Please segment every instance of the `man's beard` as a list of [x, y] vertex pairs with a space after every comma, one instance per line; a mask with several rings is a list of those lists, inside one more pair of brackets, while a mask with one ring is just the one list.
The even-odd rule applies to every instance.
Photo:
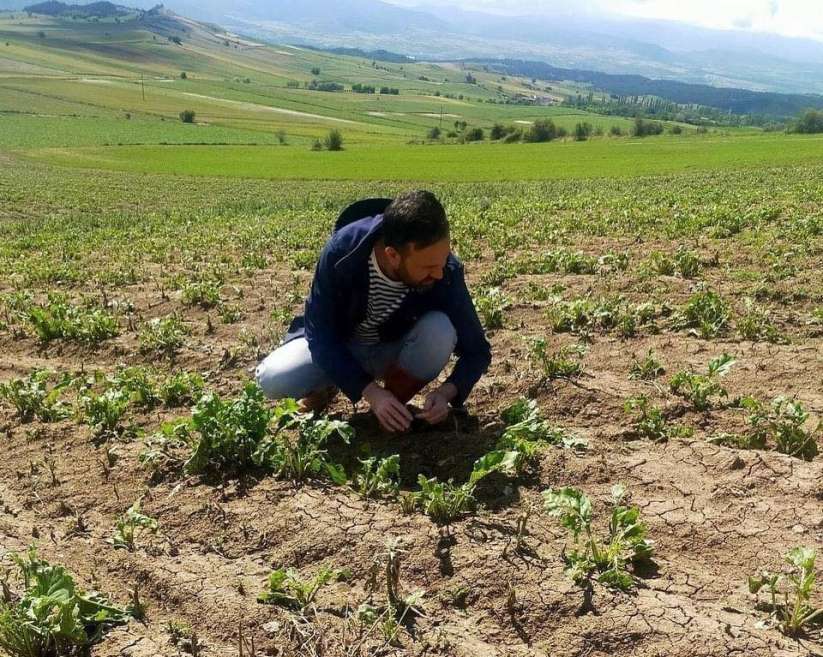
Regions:
[[412, 280], [410, 275], [405, 265], [402, 261], [398, 266], [396, 274], [405, 285], [415, 292], [425, 292], [431, 289], [436, 281], [434, 280], [424, 283]]

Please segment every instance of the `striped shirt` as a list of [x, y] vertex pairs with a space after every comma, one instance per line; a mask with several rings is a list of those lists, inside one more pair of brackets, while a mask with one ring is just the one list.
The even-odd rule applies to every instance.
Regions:
[[366, 317], [355, 329], [354, 337], [359, 342], [367, 344], [374, 344], [379, 342], [379, 336], [378, 329], [392, 314], [399, 306], [410, 290], [403, 282], [390, 280], [379, 267], [374, 250], [372, 250], [369, 266], [369, 287]]

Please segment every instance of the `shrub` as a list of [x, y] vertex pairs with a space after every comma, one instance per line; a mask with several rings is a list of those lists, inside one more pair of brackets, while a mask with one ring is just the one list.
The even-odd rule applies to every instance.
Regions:
[[636, 117], [634, 125], [632, 129], [632, 135], [638, 137], [645, 137], [645, 136], [662, 134], [664, 128], [663, 124], [657, 121], [651, 121], [645, 120], [640, 117]]
[[335, 129], [331, 129], [325, 138], [324, 145], [328, 151], [339, 151], [343, 149], [343, 137], [339, 130]]
[[195, 123], [195, 112], [192, 110], [182, 110], [179, 115], [181, 122], [186, 123]]
[[553, 121], [549, 119], [538, 119], [531, 125], [524, 135], [523, 139], [527, 142], [543, 142], [550, 141], [558, 137], [558, 131]]
[[575, 127], [574, 132], [574, 137], [576, 141], [584, 141], [588, 139], [592, 132], [592, 126], [587, 122], [578, 122]]

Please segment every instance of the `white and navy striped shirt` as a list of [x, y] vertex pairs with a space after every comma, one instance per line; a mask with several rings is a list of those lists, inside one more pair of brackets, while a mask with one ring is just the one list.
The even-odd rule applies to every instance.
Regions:
[[359, 342], [367, 344], [374, 344], [379, 342], [379, 328], [399, 306], [410, 290], [403, 282], [390, 280], [379, 267], [374, 250], [372, 250], [369, 266], [369, 287], [366, 317], [355, 329], [354, 337]]

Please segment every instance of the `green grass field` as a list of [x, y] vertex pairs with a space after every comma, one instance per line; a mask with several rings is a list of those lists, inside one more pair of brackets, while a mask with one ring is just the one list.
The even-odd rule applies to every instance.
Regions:
[[[487, 144], [402, 146], [390, 145], [360, 145], [338, 152], [315, 152], [299, 147], [229, 146], [137, 146], [82, 148], [48, 148], [26, 151], [28, 157], [62, 166], [202, 176], [231, 176], [251, 178], [292, 179], [477, 181], [639, 176], [688, 170], [718, 170], [819, 162], [823, 153], [823, 137], [773, 135], [760, 137], [710, 137], [689, 139], [671, 138], [640, 140], [598, 140], [541, 144]], [[191, 127], [191, 134], [198, 134], [197, 127]]]

